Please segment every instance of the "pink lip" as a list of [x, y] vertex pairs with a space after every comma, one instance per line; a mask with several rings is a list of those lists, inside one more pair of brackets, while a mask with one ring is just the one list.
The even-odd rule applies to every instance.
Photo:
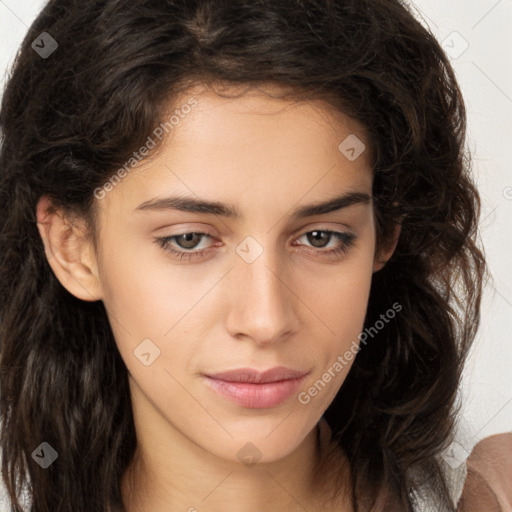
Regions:
[[263, 372], [247, 368], [224, 372], [205, 376], [205, 381], [212, 389], [238, 404], [250, 408], [269, 408], [277, 406], [295, 393], [309, 372], [305, 372], [282, 367], [276, 367]]

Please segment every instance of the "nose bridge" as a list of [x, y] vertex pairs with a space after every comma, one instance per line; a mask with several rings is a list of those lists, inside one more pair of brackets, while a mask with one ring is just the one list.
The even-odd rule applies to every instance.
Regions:
[[257, 241], [255, 237], [248, 237], [242, 241], [236, 249], [235, 267], [233, 272], [234, 290], [231, 299], [231, 304], [228, 328], [233, 335], [247, 335], [259, 343], [270, 343], [276, 341], [287, 332], [295, 328], [294, 304], [293, 295], [288, 288], [290, 284], [286, 282], [286, 277], [283, 273], [285, 257], [271, 240], [272, 236], [261, 237]]

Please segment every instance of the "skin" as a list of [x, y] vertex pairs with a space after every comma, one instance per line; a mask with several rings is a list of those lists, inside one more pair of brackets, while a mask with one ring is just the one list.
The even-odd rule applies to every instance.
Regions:
[[[394, 251], [398, 235], [388, 249], [376, 255], [373, 202], [356, 204], [337, 211], [294, 220], [290, 214], [298, 207], [328, 200], [344, 192], [372, 193], [372, 174], [365, 128], [349, 117], [332, 115], [332, 108], [318, 101], [298, 103], [271, 98], [257, 89], [236, 98], [222, 98], [210, 90], [198, 88], [185, 93], [176, 104], [183, 105], [192, 95], [198, 103], [158, 148], [158, 152], [137, 166], [97, 203], [99, 218], [98, 254], [84, 237], [86, 225], [75, 219], [71, 224], [62, 211], [47, 213], [48, 198], [42, 197], [37, 207], [38, 225], [50, 266], [67, 291], [84, 301], [103, 300], [119, 350], [128, 368], [138, 445], [135, 460], [122, 481], [126, 511], [224, 511], [226, 503], [239, 512], [287, 510], [326, 510], [315, 478], [326, 482], [333, 468], [318, 470], [317, 424], [344, 381], [353, 360], [307, 404], [298, 403], [297, 394], [276, 407], [252, 410], [233, 403], [206, 386], [202, 374], [244, 367], [262, 370], [281, 365], [310, 372], [299, 391], [307, 391], [338, 358], [348, 350], [362, 330], [373, 273], [381, 269]], [[241, 219], [172, 210], [134, 210], [143, 202], [176, 194], [231, 204], [241, 211]], [[174, 257], [153, 240], [189, 232], [204, 232], [212, 236], [186, 243], [175, 238], [172, 247], [190, 252], [209, 247], [205, 254], [194, 259]], [[344, 244], [336, 238], [307, 236], [316, 230], [354, 233], [355, 244], [339, 256], [325, 255], [325, 251]], [[337, 147], [350, 134], [356, 134], [368, 149], [354, 161], [349, 161]], [[149, 337], [161, 354], [147, 367], [133, 354], [138, 344]], [[235, 250], [250, 235], [264, 252], [250, 264]], [[241, 462], [236, 453], [250, 441], [262, 454], [257, 464], [250, 467]], [[352, 511], [345, 490], [337, 505]], [[349, 482], [348, 467], [342, 466]]]

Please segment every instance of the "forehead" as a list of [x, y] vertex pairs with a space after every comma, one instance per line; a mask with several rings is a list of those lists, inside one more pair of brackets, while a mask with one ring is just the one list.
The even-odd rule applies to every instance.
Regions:
[[[338, 111], [321, 100], [296, 101], [277, 97], [282, 90], [270, 87], [264, 89], [232, 88], [212, 91], [201, 85], [178, 94], [162, 117], [162, 126], [167, 126], [168, 133], [161, 142], [153, 136], [158, 145], [156, 153], [133, 166], [129, 173], [113, 191], [108, 193], [102, 207], [113, 201], [122, 201], [133, 210], [139, 203], [157, 196], [175, 192], [234, 203], [243, 196], [251, 202], [272, 199], [269, 193], [281, 192], [281, 201], [287, 200], [282, 191], [294, 203], [307, 192], [312, 200], [317, 192], [325, 200], [325, 191], [371, 186], [372, 177], [367, 132], [362, 124]], [[350, 146], [359, 143], [361, 152], [356, 159], [350, 160], [345, 152], [348, 139]]]
[[[332, 105], [321, 99], [299, 100], [295, 98], [280, 97], [287, 91], [276, 85], [254, 86], [230, 86], [223, 88], [218, 86], [212, 89], [200, 84], [177, 95], [164, 114], [164, 120], [174, 117], [177, 122], [166, 138], [166, 142], [177, 144], [200, 139], [203, 144], [213, 139], [216, 145], [220, 143], [231, 144], [235, 140], [252, 135], [252, 139], [244, 139], [246, 148], [250, 148], [252, 142], [256, 143], [260, 142], [271, 148], [272, 142], [283, 145], [286, 140], [296, 141], [302, 137], [310, 142], [303, 150], [311, 150], [312, 146], [330, 145], [334, 141], [336, 145], [347, 136], [351, 134], [357, 135], [362, 141], [368, 142], [368, 133], [363, 124], [336, 109]], [[361, 156], [369, 162], [370, 151]], [[192, 100], [195, 104], [192, 109], [187, 106]], [[180, 114], [178, 119], [173, 113]]]

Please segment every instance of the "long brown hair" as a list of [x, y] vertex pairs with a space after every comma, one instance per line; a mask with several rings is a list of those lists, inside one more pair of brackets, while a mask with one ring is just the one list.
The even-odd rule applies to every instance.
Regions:
[[[450, 62], [433, 35], [415, 17], [403, 1], [394, 0], [51, 0], [32, 24], [16, 58], [1, 104], [0, 205], [0, 402], [2, 474], [14, 510], [22, 510], [17, 496], [25, 485], [30, 492], [33, 512], [106, 511], [109, 504], [121, 506], [120, 480], [134, 454], [136, 442], [126, 368], [118, 352], [103, 302], [82, 302], [62, 287], [50, 268], [37, 227], [36, 204], [47, 193], [55, 206], [88, 220], [94, 238], [94, 192], [148, 139], [177, 93], [194, 83], [277, 84], [289, 91], [289, 97], [320, 99], [365, 124], [371, 139], [378, 250], [386, 246], [398, 221], [402, 231], [394, 254], [385, 267], [373, 276], [365, 328], [371, 326], [397, 301], [403, 308], [359, 353], [338, 395], [325, 413], [335, 439], [349, 457], [352, 470], [352, 496], [359, 511], [363, 489], [392, 488], [403, 511], [412, 510], [413, 469], [438, 500], [453, 511], [439, 455], [451, 439], [457, 415], [456, 396], [464, 361], [478, 328], [485, 263], [478, 241], [479, 196], [470, 176], [471, 162], [465, 143], [466, 115], [463, 99]], [[45, 441], [59, 453], [56, 461], [45, 470], [33, 461], [32, 452]], [[46, 31], [59, 45], [43, 57], [32, 45]]]

